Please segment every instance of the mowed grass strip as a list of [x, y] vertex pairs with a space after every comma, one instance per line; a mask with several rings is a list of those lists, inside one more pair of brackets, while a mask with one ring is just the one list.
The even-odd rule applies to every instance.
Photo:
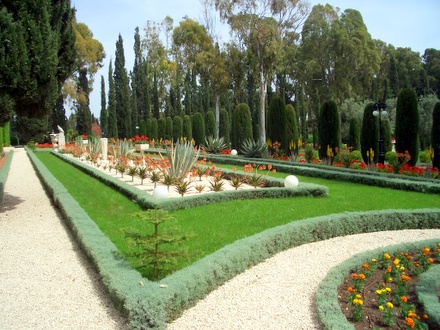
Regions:
[[[436, 208], [440, 206], [440, 195], [409, 192], [317, 178], [297, 176], [301, 182], [317, 183], [329, 187], [329, 196], [325, 198], [304, 197], [275, 199], [240, 200], [208, 205], [186, 210], [181, 210], [170, 213], [176, 218], [180, 233], [195, 233], [185, 244], [192, 256], [189, 260], [179, 262], [178, 268], [182, 268], [207, 255], [237, 240], [289, 222], [323, 215], [346, 212], [391, 209], [403, 209]], [[109, 237], [122, 252], [130, 251], [133, 247], [129, 246], [123, 233], [123, 229], [140, 226], [138, 218], [131, 215], [140, 209], [135, 203], [93, 178], [49, 153], [37, 153], [38, 157], [71, 194], [98, 225], [105, 235]], [[284, 173], [270, 174], [277, 177], [284, 177], [288, 175]], [[218, 163], [216, 167], [224, 167]]]

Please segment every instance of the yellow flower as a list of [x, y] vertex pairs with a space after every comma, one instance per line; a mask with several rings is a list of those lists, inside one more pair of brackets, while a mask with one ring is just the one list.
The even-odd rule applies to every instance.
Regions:
[[386, 292], [389, 292], [387, 293], [391, 292], [391, 288], [387, 287], [385, 288]]
[[384, 253], [383, 257], [385, 258], [383, 259], [389, 260], [391, 258], [389, 254], [388, 253]]
[[360, 294], [356, 294], [356, 298], [359, 299], [363, 298], [362, 297], [362, 295]]
[[393, 262], [396, 267], [400, 262], [400, 259], [396, 258], [396, 260], [395, 258]]
[[391, 308], [390, 309], [394, 308], [393, 304], [391, 302], [387, 302], [386, 304], [387, 308]]
[[390, 277], [388, 280], [389, 283], [392, 283], [393, 281], [394, 280]]
[[384, 309], [384, 308], [381, 304], [379, 307], [379, 310], [383, 311]]
[[360, 299], [354, 298], [356, 299], [353, 299], [352, 303], [355, 305], [359, 305], [359, 306], [363, 305], [363, 301], [364, 300]]
[[403, 267], [402, 265], [399, 269], [401, 270], [399, 271], [404, 271], [405, 269], [404, 265]]
[[378, 261], [374, 258], [370, 260], [374, 263]]

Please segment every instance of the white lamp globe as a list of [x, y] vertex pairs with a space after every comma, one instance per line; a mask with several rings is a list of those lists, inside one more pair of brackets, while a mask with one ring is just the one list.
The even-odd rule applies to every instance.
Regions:
[[238, 152], [237, 151], [236, 149], [232, 149], [230, 154], [233, 156], [236, 156]]
[[168, 198], [169, 194], [168, 189], [166, 186], [157, 186], [153, 191], [153, 197], [160, 198], [160, 199], [167, 198]]
[[290, 188], [297, 187], [299, 183], [299, 181], [297, 177], [293, 175], [290, 175], [286, 177], [284, 181], [284, 185], [286, 188]]

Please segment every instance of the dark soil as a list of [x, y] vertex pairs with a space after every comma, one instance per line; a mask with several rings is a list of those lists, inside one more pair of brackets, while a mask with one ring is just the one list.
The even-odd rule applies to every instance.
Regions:
[[[339, 286], [338, 291], [339, 304], [342, 311], [356, 330], [373, 329], [408, 329], [404, 318], [400, 314], [402, 308], [399, 305], [401, 300], [395, 301], [390, 301], [394, 304], [393, 313], [398, 316], [393, 317], [394, 321], [392, 325], [387, 327], [383, 322], [382, 311], [379, 310], [378, 306], [376, 290], [384, 286], [391, 288], [394, 293], [398, 286], [394, 283], [383, 283], [383, 275], [386, 271], [379, 264], [377, 268], [371, 276], [367, 277], [364, 287], [361, 293], [364, 304], [364, 317], [361, 321], [353, 322], [352, 314], [353, 306], [347, 303], [350, 296], [349, 287], [353, 287], [353, 280], [350, 275], [346, 277], [343, 283]], [[415, 313], [421, 316], [424, 314], [422, 305], [417, 300], [415, 292], [415, 287], [419, 278], [411, 275], [411, 279], [408, 283], [408, 288], [405, 296], [408, 300], [407, 303], [412, 304], [416, 307]], [[412, 254], [413, 260], [417, 260], [418, 255]], [[393, 293], [387, 296], [391, 299], [396, 296]], [[432, 325], [428, 329], [439, 329]], [[410, 271], [404, 273], [410, 275]], [[393, 256], [390, 260], [394, 260]], [[436, 292], [440, 297], [440, 293]]]

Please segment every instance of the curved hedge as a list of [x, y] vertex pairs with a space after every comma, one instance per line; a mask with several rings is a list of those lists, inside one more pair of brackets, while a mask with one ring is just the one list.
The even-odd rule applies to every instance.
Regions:
[[120, 308], [128, 318], [130, 329], [166, 329], [166, 323], [174, 319], [186, 309], [231, 278], [281, 251], [297, 246], [325, 239], [362, 232], [422, 228], [440, 228], [440, 209], [404, 210], [396, 210], [361, 212], [328, 215], [289, 223], [237, 241], [221, 249], [186, 268], [178, 271], [158, 282], [151, 282], [129, 267], [127, 263], [114, 255], [117, 251], [115, 247], [65, 189], [41, 163], [33, 152], [27, 152], [39, 176], [62, 213], [63, 217], [96, 268], [116, 306]]
[[[372, 258], [380, 259], [384, 252], [384, 246], [374, 250], [358, 254], [340, 264], [329, 271], [318, 287], [316, 294], [316, 309], [320, 323], [323, 329], [353, 330], [354, 326], [348, 321], [345, 315], [341, 310], [338, 300], [338, 288], [342, 283], [345, 278], [352, 270], [357, 268], [364, 263], [370, 262]], [[440, 265], [436, 265], [426, 272], [421, 275], [416, 290], [418, 296], [430, 318], [430, 321], [440, 327], [440, 306], [436, 292], [440, 285]], [[438, 239], [427, 240], [403, 244], [398, 244], [386, 247], [386, 251], [392, 255], [402, 251], [413, 251], [420, 250], [427, 246], [437, 245]], [[439, 217], [436, 221], [440, 221]]]

